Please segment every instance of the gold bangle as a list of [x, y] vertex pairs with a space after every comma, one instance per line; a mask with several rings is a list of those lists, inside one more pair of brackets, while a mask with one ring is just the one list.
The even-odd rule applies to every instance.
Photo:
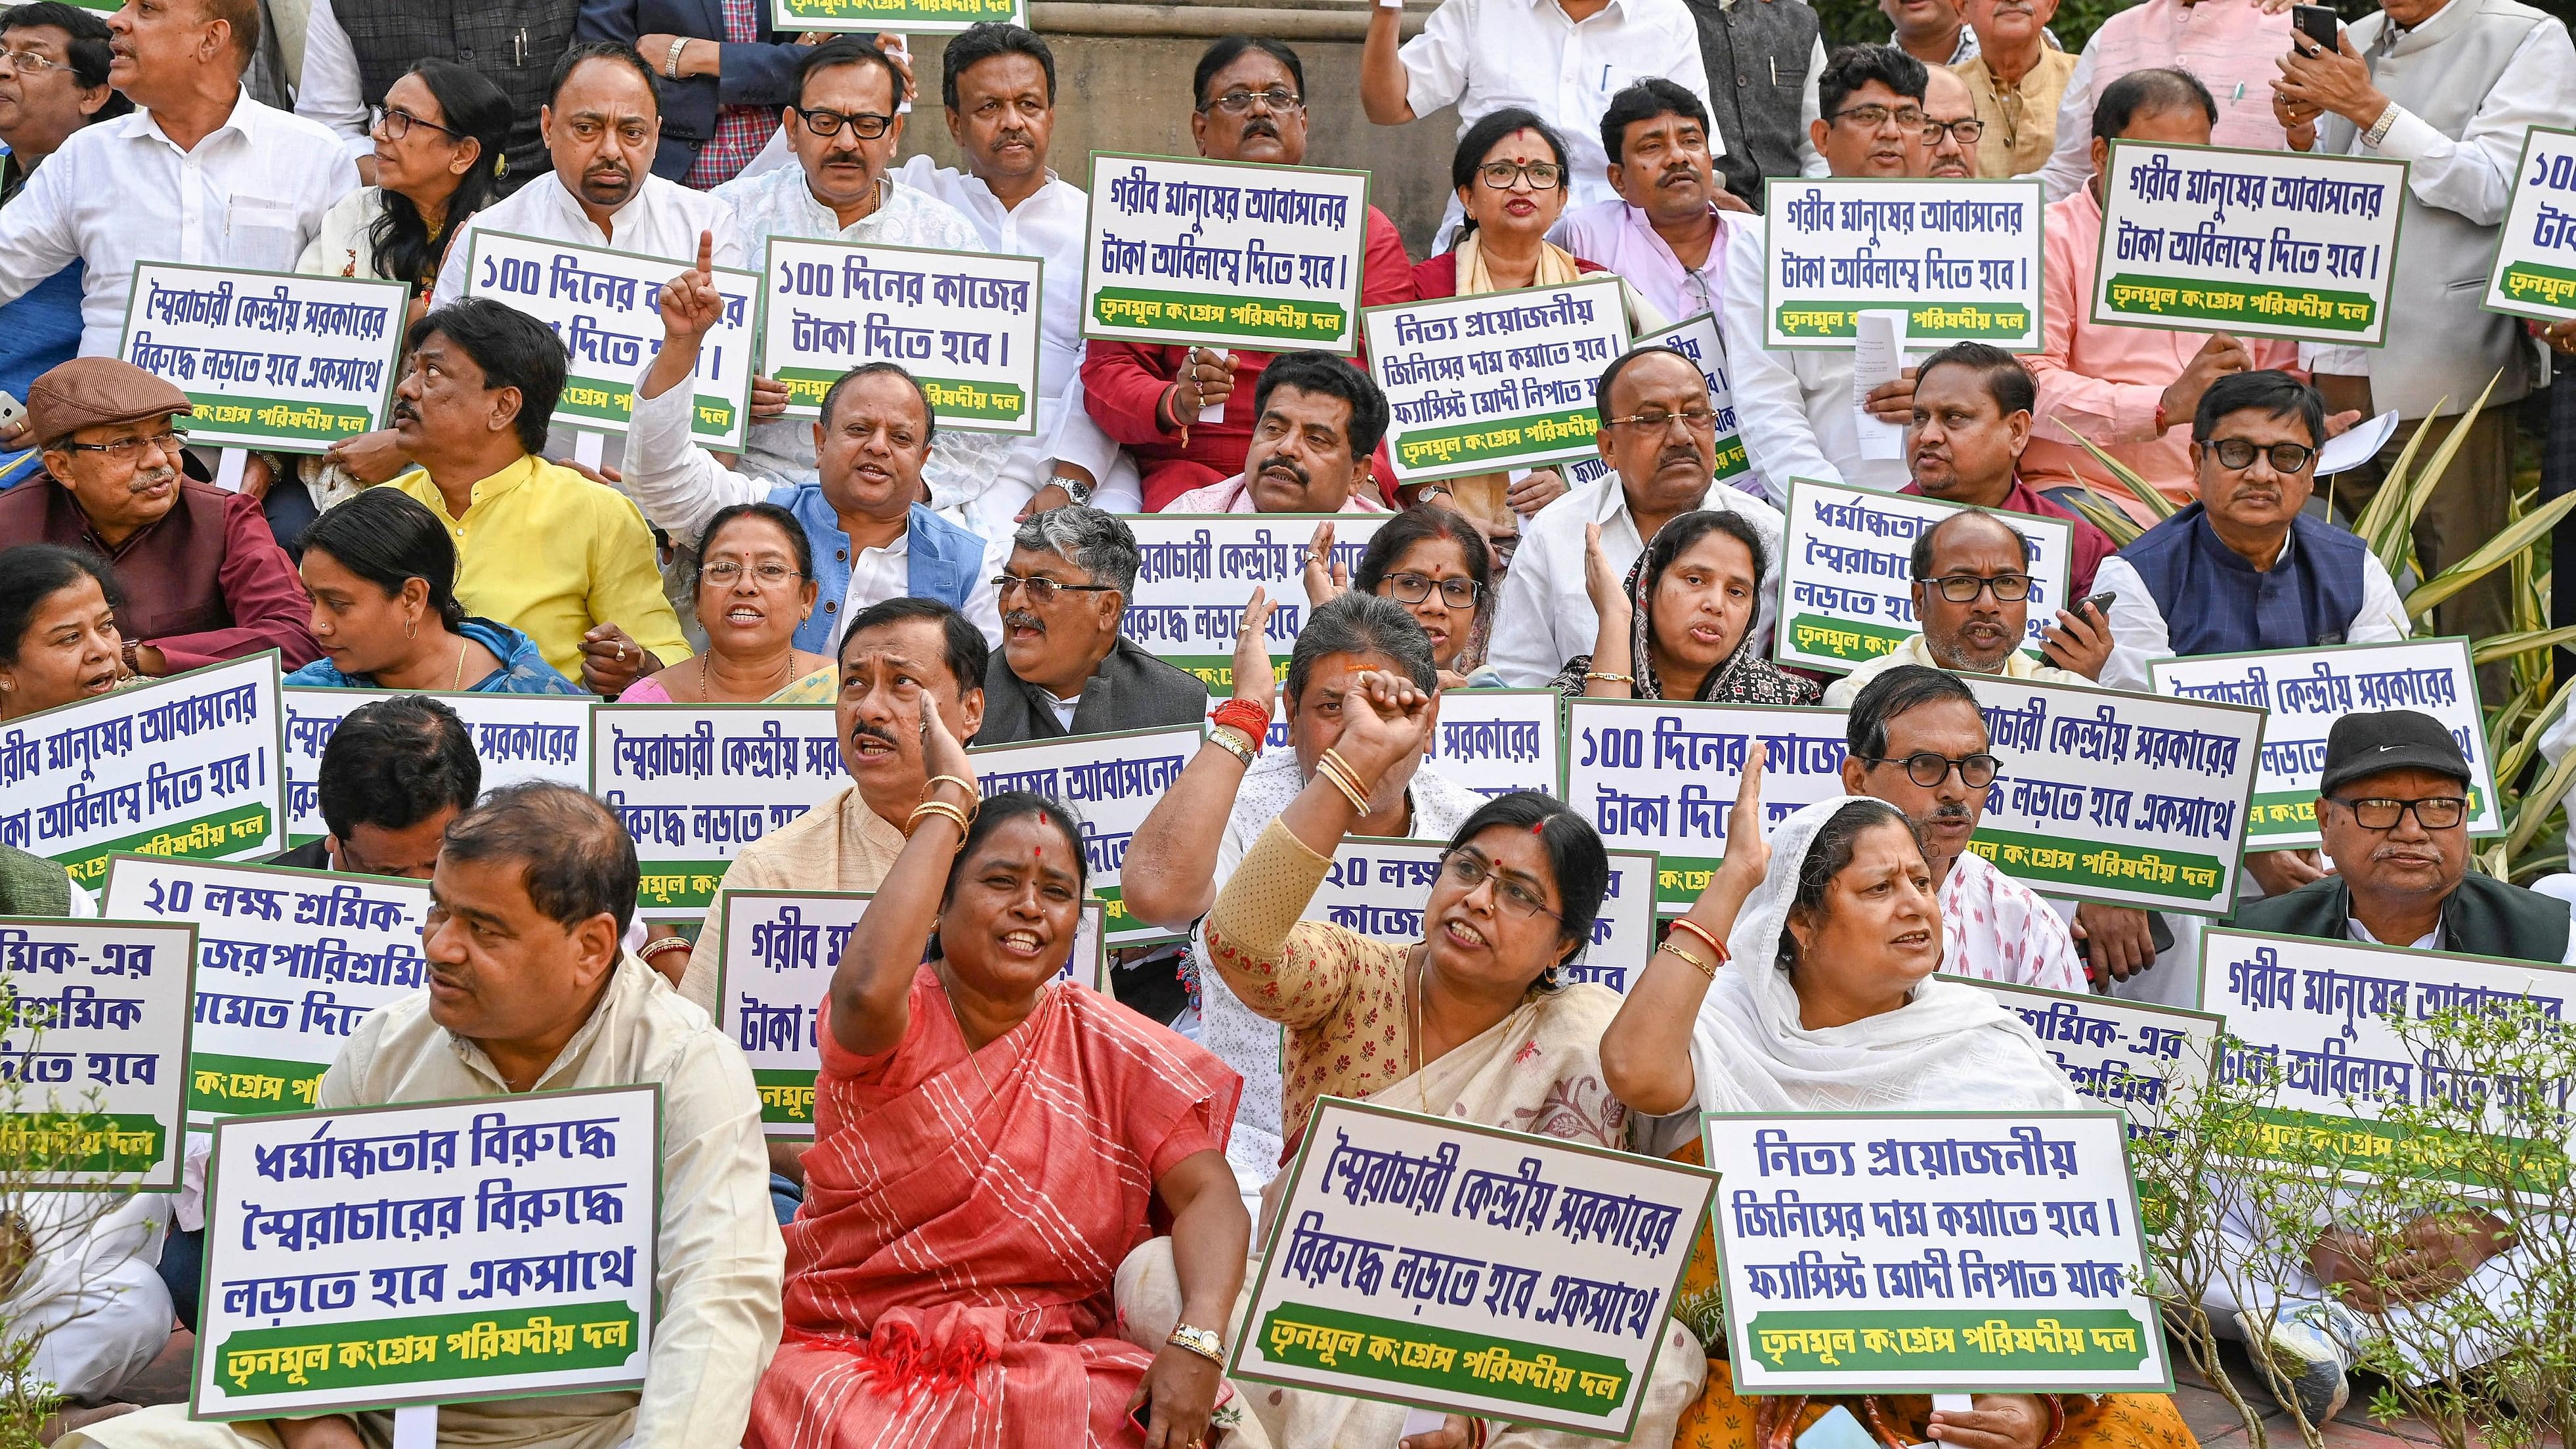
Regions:
[[1731, 952], [1724, 942], [1719, 941], [1710, 931], [1685, 917], [1675, 917], [1671, 923], [1673, 929], [1687, 930], [1709, 946], [1717, 963], [1723, 964], [1731, 960]]
[[1329, 750], [1317, 761], [1316, 774], [1336, 788], [1347, 800], [1356, 814], [1365, 816], [1369, 810], [1367, 796], [1349, 777], [1345, 768], [1337, 765], [1335, 756]]
[[1716, 966], [1668, 940], [1658, 944], [1657, 952], [1673, 954], [1695, 968], [1708, 980], [1713, 982]]
[[1586, 681], [1612, 682], [1634, 684], [1636, 679], [1632, 674], [1586, 671], [1581, 677]]
[[1252, 742], [1239, 728], [1229, 725], [1211, 724], [1206, 739], [1233, 755], [1248, 769], [1255, 763], [1258, 754]]
[[961, 838], [971, 829], [971, 824], [965, 812], [958, 807], [946, 801], [923, 801], [908, 818], [904, 833], [907, 839], [911, 837], [926, 815], [937, 815], [951, 820], [960, 828]]
[[1322, 752], [1321, 758], [1331, 763], [1341, 775], [1361, 790], [1361, 794], [1365, 797], [1373, 793], [1373, 785], [1363, 780], [1345, 758], [1340, 756], [1337, 749], [1329, 747]]
[[968, 804], [963, 808], [967, 811], [969, 820], [980, 813], [981, 795], [975, 784], [960, 777], [944, 774], [931, 777], [926, 781], [923, 796], [925, 801], [941, 783], [954, 784], [967, 798]]

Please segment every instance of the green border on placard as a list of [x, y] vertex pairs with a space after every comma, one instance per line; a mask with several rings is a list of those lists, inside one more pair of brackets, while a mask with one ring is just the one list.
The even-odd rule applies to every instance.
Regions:
[[[1911, 627], [1848, 622], [1792, 609], [1790, 573], [1784, 561], [1798, 551], [1789, 544], [1796, 521], [1800, 516], [1801, 490], [1830, 490], [1862, 500], [1899, 500], [1907, 507], [1928, 506], [1945, 514], [1924, 531], [1958, 512], [1977, 511], [2027, 521], [2010, 525], [2018, 532], [2035, 523], [2039, 532], [2064, 531], [2061, 552], [2067, 572], [2037, 579], [2052, 590], [2060, 609], [2071, 607], [2076, 525], [2073, 520], [2006, 509], [1975, 509], [1936, 498], [1891, 493], [1794, 477], [1788, 481], [1783, 511], [1781, 552], [1784, 562], [1775, 568], [1773, 659], [1780, 663], [1808, 669], [1849, 671], [1856, 665], [1893, 653], [1895, 646], [1921, 631], [1919, 622]], [[1862, 636], [1866, 653], [1858, 656], [1834, 656], [1792, 648], [1793, 633], [1803, 627], [1829, 628]], [[2025, 642], [2018, 652], [2037, 662], [2045, 662], [2035, 647]], [[1886, 646], [1869, 651], [1870, 642]], [[1910, 592], [1912, 580], [1901, 581]]]
[[[1598, 455], [1594, 439], [1598, 409], [1587, 403], [1478, 421], [1443, 422], [1406, 438], [1402, 424], [1391, 422], [1384, 442], [1399, 485], [1433, 482], [1514, 469], [1541, 467]], [[1519, 428], [1540, 423], [1577, 428], [1581, 436], [1468, 457], [1422, 469], [1408, 469], [1401, 463], [1406, 442], [1480, 433], [1495, 427]], [[1594, 305], [1605, 308], [1620, 339], [1612, 354], [1614, 358], [1633, 349], [1638, 340], [1630, 335], [1618, 277], [1595, 273], [1555, 287], [1538, 285], [1468, 298], [1436, 298], [1361, 308], [1359, 330], [1364, 345], [1374, 317], [1467, 301], [1483, 302], [1517, 295], [1589, 291], [1604, 294]], [[1387, 347], [1368, 346], [1369, 375], [1383, 387], [1383, 367], [1392, 359], [1392, 340]], [[1730, 476], [1722, 462], [1715, 476]], [[1496, 339], [1499, 345], [1509, 347], [1511, 339]], [[1746, 471], [1741, 462], [1734, 472]]]
[[[934, 410], [934, 421], [939, 428], [1013, 436], [1035, 435], [1040, 356], [1046, 344], [1042, 322], [1044, 311], [1043, 258], [1012, 253], [960, 253], [931, 248], [772, 235], [764, 245], [762, 325], [753, 351], [763, 374], [788, 385], [789, 400], [785, 418], [802, 421], [820, 418], [820, 401], [830, 385], [848, 370], [833, 371], [807, 367], [771, 365], [768, 296], [773, 295], [777, 244], [835, 248], [850, 252], [901, 252], [937, 257], [967, 256], [1023, 262], [1030, 266], [1031, 318], [1025, 383], [970, 382], [927, 376], [906, 363], [923, 388], [973, 387], [1011, 396], [1018, 403], [1015, 415], [981, 416]], [[776, 0], [782, 10], [794, 0]], [[908, 27], [896, 23], [885, 28], [900, 30]], [[1010, 0], [1015, 9], [1023, 0]]]
[[[639, 879], [638, 916], [648, 922], [685, 922], [702, 916], [732, 863], [729, 859], [642, 860], [639, 850]], [[802, 711], [814, 717], [836, 721], [830, 733], [839, 738], [834, 705], [784, 705], [756, 702], [703, 704], [663, 703], [628, 705], [602, 701], [592, 710], [590, 742], [590, 793], [605, 802], [606, 789], [614, 782], [604, 777], [612, 752], [602, 747], [600, 714], [610, 710], [676, 712], [727, 711]], [[665, 892], [656, 903], [647, 904], [639, 882], [652, 877], [678, 874], [693, 878], [710, 873], [716, 878], [701, 892], [692, 880], [679, 892]], [[836, 759], [835, 773], [824, 780], [821, 793], [827, 795], [849, 778]], [[770, 830], [784, 827], [764, 827], [763, 839]]]
[[[73, 1170], [105, 1172], [112, 1177], [151, 1178], [156, 1163], [166, 1163], [166, 1181], [50, 1182], [32, 1190], [70, 1192], [108, 1191], [156, 1194], [181, 1192], [185, 1137], [189, 1128], [187, 1064], [191, 1061], [194, 986], [198, 930], [194, 921], [154, 921], [108, 917], [11, 916], [4, 919], [13, 925], [113, 930], [127, 927], [180, 933], [186, 944], [185, 985], [177, 995], [180, 1033], [175, 1061], [164, 1064], [180, 1068], [179, 1080], [170, 1084], [176, 1115], [172, 1117], [156, 1162], [131, 1173], [117, 1168]], [[145, 1114], [103, 1114], [82, 1110], [31, 1113], [0, 1113], [0, 1118], [17, 1117], [88, 1121], [103, 1117], [119, 1124], [138, 1118], [160, 1124]]]
[[953, 12], [966, 7], [952, 4], [935, 6], [922, 0], [904, 0], [871, 6], [862, 0], [775, 0], [769, 9], [774, 30], [874, 35], [886, 31], [923, 35], [952, 34], [984, 21], [1028, 26], [1026, 0], [1008, 0], [1006, 5], [983, 0], [967, 18], [957, 18]]
[[[1318, 350], [1348, 358], [1361, 349], [1360, 311], [1363, 298], [1374, 175], [1366, 170], [1305, 166], [1289, 167], [1205, 158], [1116, 151], [1089, 152], [1087, 176], [1093, 211], [1105, 205], [1107, 193], [1100, 174], [1103, 161], [1169, 162], [1182, 165], [1237, 168], [1272, 173], [1297, 172], [1358, 178], [1360, 183], [1348, 291], [1338, 302], [1347, 336], [1340, 343], [1308, 337], [1214, 329], [1103, 328], [1094, 320], [1091, 275], [1098, 248], [1091, 243], [1092, 215], [1086, 212], [1083, 274], [1080, 283], [1080, 334], [1084, 339], [1175, 346], [1203, 346], [1271, 352]], [[1141, 283], [1117, 290], [1153, 296], [1171, 289]], [[1300, 301], [1298, 307], [1318, 307], [1326, 304]], [[1222, 282], [1208, 282], [1204, 286], [1221, 290]], [[1105, 283], [1100, 293], [1107, 296], [1112, 289]], [[1222, 299], [1217, 291], [1204, 300]]]
[[[373, 278], [318, 276], [307, 273], [206, 265], [169, 260], [142, 259], [135, 266], [167, 266], [196, 272], [271, 278], [307, 284], [317, 281], [392, 290], [394, 305], [387, 336], [383, 341], [382, 385], [360, 428], [340, 428], [336, 420], [328, 433], [263, 427], [245, 428], [198, 420], [197, 412], [219, 404], [251, 407], [284, 406], [300, 409], [325, 405], [237, 397], [222, 388], [196, 389], [172, 382], [189, 395], [193, 409], [188, 428], [188, 441], [193, 445], [252, 448], [286, 453], [321, 454], [338, 440], [388, 426], [389, 410], [398, 381], [406, 328], [403, 307], [411, 289], [404, 283]], [[135, 313], [142, 294], [129, 290], [116, 356], [125, 358], [135, 327]], [[102, 13], [113, 13], [119, 6], [103, 6]]]
[[[2560, 269], [2527, 261], [2519, 266], [2507, 264], [2501, 237], [2511, 228], [2517, 207], [2509, 205], [2499, 237], [2498, 249], [2482, 299], [2482, 309], [2505, 315], [2530, 318], [2546, 322], [2576, 319], [2576, 293], [2564, 304], [2533, 303], [2519, 307], [2508, 305], [2512, 298], [2499, 296], [2510, 273], [2526, 269], [2538, 276], [2560, 271], [2571, 284], [2576, 284], [2576, 267]], [[2525, 175], [2536, 138], [2543, 134], [2576, 140], [2576, 129], [2558, 127], [2527, 126], [2513, 172], [2512, 194], [2516, 199], [2531, 186]]]
[[[1962, 188], [2024, 187], [2034, 194], [2030, 235], [2032, 276], [2031, 315], [2026, 334], [1998, 341], [1991, 333], [1914, 330], [1911, 317], [1914, 307], [1896, 299], [1850, 303], [1818, 303], [1812, 305], [1873, 310], [1909, 310], [1908, 343], [1978, 339], [2015, 353], [2039, 352], [2045, 345], [2047, 268], [2041, 221], [2047, 205], [2044, 189], [2036, 178], [1951, 179], [1934, 183], [1925, 178], [1777, 177], [1789, 185], [1872, 186], [1886, 184], [1914, 186], [1937, 184], [1954, 192]], [[1761, 345], [1770, 350], [1853, 351], [1850, 332], [1804, 340], [1771, 339], [1779, 307], [1776, 301], [1778, 270], [1773, 243], [1782, 237], [1783, 228], [1775, 224], [1765, 228]], [[1964, 302], [1919, 305], [2000, 306], [2006, 303]]]
[[[1324, 514], [1147, 513], [1114, 515], [1123, 522], [1183, 523], [1218, 522], [1233, 525], [1256, 522], [1286, 535], [1288, 545], [1303, 554], [1314, 529], [1325, 522], [1336, 526], [1333, 555], [1337, 562], [1347, 553], [1353, 568], [1377, 530], [1397, 516], [1387, 512]], [[1220, 653], [1165, 654], [1156, 651], [1161, 641], [1147, 641], [1125, 632], [1123, 616], [1120, 635], [1161, 660], [1196, 676], [1208, 687], [1212, 700], [1224, 697], [1232, 688], [1232, 648]], [[1301, 576], [1259, 582], [1275, 605], [1284, 604], [1302, 611], [1312, 609], [1304, 596]], [[1293, 647], [1278, 647], [1271, 652], [1275, 684], [1283, 686]], [[1222, 572], [1212, 552], [1211, 572]], [[1227, 545], [1212, 541], [1212, 551]], [[1137, 602], [1131, 593], [1130, 607]]]

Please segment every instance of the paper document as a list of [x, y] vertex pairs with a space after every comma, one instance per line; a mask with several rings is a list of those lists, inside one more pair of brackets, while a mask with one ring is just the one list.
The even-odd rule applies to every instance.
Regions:
[[1879, 420], [1866, 406], [1867, 396], [1881, 385], [1897, 379], [1904, 364], [1905, 340], [1909, 314], [1901, 309], [1867, 310], [1856, 314], [1852, 403], [1861, 459], [1869, 461], [1900, 460], [1904, 454], [1904, 426]]

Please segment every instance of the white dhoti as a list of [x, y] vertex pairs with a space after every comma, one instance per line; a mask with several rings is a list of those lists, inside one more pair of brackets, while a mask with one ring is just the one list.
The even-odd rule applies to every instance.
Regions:
[[78, 1194], [32, 1195], [17, 1208], [33, 1235], [37, 1258], [0, 1308], [0, 1318], [14, 1335], [40, 1334], [32, 1372], [69, 1399], [103, 1398], [154, 1361], [169, 1340], [175, 1311], [156, 1269], [162, 1233], [169, 1220], [171, 1203], [167, 1194], [137, 1195], [105, 1205]]

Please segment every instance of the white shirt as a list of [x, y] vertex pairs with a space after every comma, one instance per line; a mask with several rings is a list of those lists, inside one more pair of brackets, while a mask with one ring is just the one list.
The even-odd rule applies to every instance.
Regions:
[[1783, 471], [1756, 461], [1754, 465], [1782, 496], [1791, 477], [1894, 492], [1911, 481], [1903, 459], [1863, 461], [1851, 399], [1853, 352], [1850, 348], [1771, 350], [1765, 346], [1765, 234], [1761, 225], [1729, 228], [1723, 296], [1731, 382], [1749, 461], [1759, 449], [1787, 457], [1795, 466]]
[[[2444, 929], [2437, 917], [2435, 927], [2431, 932], [2411, 943], [2408, 949], [2434, 951], [2446, 950]], [[2368, 944], [2390, 944], [2380, 942], [2357, 917], [2347, 917], [2347, 938], [2355, 943]], [[2576, 965], [2576, 931], [2571, 931], [2569, 944], [2562, 958], [2562, 964]]]
[[[2103, 687], [2144, 692], [2151, 690], [2148, 666], [2155, 660], [2174, 657], [2164, 616], [2133, 566], [2117, 554], [2104, 559], [2096, 572], [2093, 592], [2116, 594], [2108, 620], [2115, 644], [2098, 680]], [[2356, 644], [2397, 641], [2410, 637], [2411, 624], [2387, 571], [2374, 554], [2365, 553], [2362, 560], [2364, 589], [2361, 607], [2344, 633], [2344, 642]]]
[[358, 185], [355, 169], [336, 139], [320, 127], [239, 94], [227, 120], [183, 153], [144, 110], [75, 132], [30, 178], [21, 194], [0, 215], [0, 303], [11, 301], [76, 261], [84, 265], [82, 356], [115, 355], [123, 329], [133, 268], [142, 259], [290, 272], [331, 206]]
[[433, 295], [433, 307], [446, 305], [464, 296], [475, 232], [485, 229], [671, 260], [673, 275], [694, 265], [701, 233], [713, 232], [713, 264], [722, 267], [759, 266], [758, 257], [747, 261], [745, 247], [731, 210], [709, 195], [647, 173], [634, 195], [610, 216], [607, 232], [597, 226], [558, 175], [550, 170], [546, 176], [532, 178], [515, 193], [481, 210], [461, 223]]
[[[1615, 575], [1622, 577], [1645, 549], [1615, 471], [1559, 497], [1524, 524], [1521, 542], [1503, 587], [1489, 653], [1489, 666], [1512, 687], [1545, 687], [1572, 657], [1593, 651], [1600, 622], [1585, 587], [1585, 524], [1599, 524], [1603, 551]], [[1771, 565], [1758, 583], [1757, 637], [1766, 636], [1772, 627], [1784, 517], [1777, 509], [1714, 479], [1697, 508], [1735, 512], [1747, 520], [1762, 539]]]
[[295, 114], [320, 124], [342, 138], [352, 160], [372, 154], [373, 142], [370, 132], [374, 110], [363, 101], [362, 76], [353, 43], [336, 17], [333, 0], [313, 0], [305, 29], [303, 70], [295, 99]]
[[2413, 202], [2452, 211], [2481, 226], [2500, 226], [2508, 209], [2525, 136], [2532, 125], [2566, 127], [2576, 115], [2576, 48], [2563, 21], [2547, 20], [2532, 26], [2456, 141], [2440, 132], [2429, 122], [2400, 107], [2380, 145], [2373, 149], [2356, 133], [2351, 154], [2406, 160], [2408, 184]]
[[[1601, 116], [1615, 93], [1647, 78], [1662, 78], [1683, 86], [1707, 105], [1710, 90], [1694, 19], [1682, 0], [1615, 0], [1582, 21], [1571, 20], [1557, 0], [1444, 0], [1398, 54], [1407, 75], [1407, 103], [1418, 118], [1454, 103], [1458, 111], [1458, 136], [1491, 112], [1517, 106], [1534, 111], [1559, 133], [1567, 148], [1569, 208], [1614, 198], [1606, 176], [1608, 161], [1599, 137]], [[1452, 190], [1442, 230], [1451, 228], [1462, 212]], [[1724, 140], [1713, 131], [1707, 139], [1712, 156], [1723, 154]]]
[[[726, 468], [691, 438], [692, 391], [683, 384], [650, 399], [639, 393], [630, 421], [623, 489], [652, 523], [682, 543], [696, 544], [708, 520], [720, 509], [733, 504], [767, 501], [780, 482]], [[908, 594], [908, 532], [882, 548], [861, 548], [851, 562], [849, 586], [837, 618], [845, 622], [862, 607]], [[992, 580], [1006, 569], [1011, 551], [1008, 535], [986, 539], [984, 560], [962, 610], [995, 649], [1001, 646], [1001, 626]]]

